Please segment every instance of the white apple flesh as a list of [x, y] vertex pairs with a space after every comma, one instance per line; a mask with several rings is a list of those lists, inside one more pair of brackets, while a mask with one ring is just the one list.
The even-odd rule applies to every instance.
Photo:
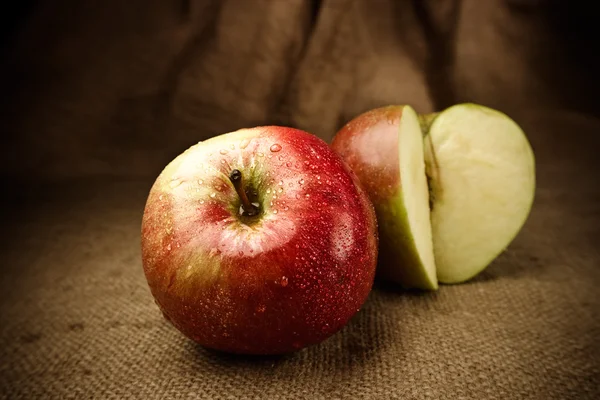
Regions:
[[533, 151], [523, 131], [513, 120], [499, 111], [473, 104], [461, 104], [449, 108], [434, 116], [425, 137], [425, 161], [432, 199], [431, 222], [435, 258], [438, 280], [444, 283], [459, 283], [470, 279], [487, 267], [510, 243], [520, 230], [528, 217], [534, 199], [535, 187], [535, 164]]

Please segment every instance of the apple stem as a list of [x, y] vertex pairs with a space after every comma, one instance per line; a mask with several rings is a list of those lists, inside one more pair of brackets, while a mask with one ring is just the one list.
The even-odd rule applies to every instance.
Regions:
[[233, 185], [241, 201], [241, 204], [244, 216], [256, 216], [259, 212], [259, 208], [250, 202], [244, 189], [243, 177], [241, 171], [234, 169], [230, 174], [229, 178]]

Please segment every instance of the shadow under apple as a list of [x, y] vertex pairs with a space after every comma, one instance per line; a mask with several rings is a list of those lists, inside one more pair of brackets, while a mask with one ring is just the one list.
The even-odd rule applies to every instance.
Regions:
[[[427, 308], [426, 303], [431, 301], [431, 295], [412, 295], [394, 290], [382, 288], [380, 284], [376, 283], [366, 302], [361, 309], [344, 328], [320, 344], [310, 346], [294, 353], [274, 356], [256, 356], [231, 354], [207, 349], [188, 340], [183, 347], [183, 357], [188, 360], [196, 371], [201, 370], [204, 375], [208, 368], [221, 376], [227, 375], [234, 379], [242, 376], [246, 379], [255, 380], [264, 380], [264, 376], [276, 377], [279, 385], [284, 381], [302, 382], [309, 387], [313, 381], [319, 380], [321, 386], [325, 384], [332, 390], [344, 381], [338, 377], [351, 375], [359, 382], [365, 379], [366, 372], [376, 370], [375, 365], [390, 352], [401, 354], [408, 344], [403, 343], [404, 329], [402, 314], [412, 313], [411, 308]], [[271, 383], [265, 382], [265, 388]]]
[[254, 355], [234, 354], [206, 348], [190, 341], [186, 344], [186, 351], [193, 353], [199, 363], [207, 362], [225, 364], [229, 367], [266, 367], [270, 368], [288, 363], [295, 363], [308, 361], [319, 354], [327, 353], [329, 361], [341, 368], [355, 364], [364, 364], [374, 355], [374, 351], [383, 351], [387, 343], [379, 343], [376, 350], [365, 340], [370, 336], [377, 335], [377, 327], [372, 323], [378, 312], [377, 308], [378, 294], [373, 291], [359, 312], [354, 315], [345, 327], [322, 342], [305, 348], [295, 352], [279, 355]]
[[469, 281], [464, 284], [475, 284], [488, 282], [506, 278], [517, 279], [527, 276], [531, 276], [539, 273], [544, 267], [540, 258], [531, 254], [527, 254], [515, 253], [509, 248], [490, 264], [486, 269]]

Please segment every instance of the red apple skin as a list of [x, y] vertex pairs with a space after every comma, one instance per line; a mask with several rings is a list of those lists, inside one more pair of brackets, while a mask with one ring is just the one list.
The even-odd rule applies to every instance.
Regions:
[[334, 137], [331, 147], [349, 166], [356, 174], [375, 208], [379, 226], [379, 236], [380, 240], [378, 272], [380, 277], [397, 283], [406, 288], [437, 289], [437, 281], [423, 273], [421, 269], [410, 267], [422, 264], [416, 253], [412, 239], [406, 239], [404, 224], [399, 221], [407, 217], [398, 204], [398, 196], [402, 189], [402, 182], [400, 174], [399, 145], [399, 126], [405, 110], [404, 106], [393, 105], [370, 110], [356, 117], [339, 130]]
[[[398, 281], [405, 281], [407, 277], [397, 277], [399, 269], [389, 267], [395, 264], [398, 249], [387, 241], [389, 233], [382, 229], [385, 222], [390, 223], [390, 218], [386, 214], [387, 210], [376, 207], [387, 204], [396, 195], [401, 185], [399, 166], [398, 135], [398, 125], [402, 116], [403, 106], [387, 106], [367, 111], [349, 122], [337, 132], [331, 144], [332, 149], [341, 156], [358, 177], [365, 191], [375, 206], [379, 223], [379, 232], [380, 244], [378, 273], [383, 277]], [[401, 263], [408, 264], [412, 263], [407, 256], [402, 256]], [[391, 226], [390, 231], [395, 230]]]
[[[374, 209], [352, 171], [322, 140], [306, 132], [290, 128], [269, 126], [242, 130], [219, 136], [194, 146], [173, 160], [161, 173], [150, 190], [142, 220], [142, 257], [144, 272], [152, 294], [166, 319], [188, 337], [206, 347], [232, 353], [255, 354], [283, 354], [321, 342], [342, 328], [363, 305], [372, 287], [377, 259], [378, 239]], [[257, 191], [262, 214], [249, 222], [239, 216], [240, 199], [228, 178], [233, 169], [239, 169], [244, 176], [248, 193]]]
[[400, 185], [399, 157], [398, 146], [398, 125], [402, 116], [403, 106], [387, 106], [368, 111], [360, 115], [348, 123], [336, 133], [331, 145], [335, 152], [341, 155], [345, 162], [349, 165], [359, 178], [366, 192], [374, 204], [386, 202], [396, 194]]

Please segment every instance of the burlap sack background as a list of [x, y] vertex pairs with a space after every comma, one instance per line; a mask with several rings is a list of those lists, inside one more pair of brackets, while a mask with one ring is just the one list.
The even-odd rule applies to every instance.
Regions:
[[[261, 0], [107, 1], [40, 0], [4, 53], [0, 80], [3, 96], [2, 137], [2, 273], [0, 277], [0, 398], [195, 399], [594, 399], [600, 396], [600, 301], [597, 287], [600, 282], [598, 153], [599, 131], [597, 25], [589, 8], [582, 3], [536, 0], [414, 0]], [[467, 285], [441, 287], [437, 293], [407, 293], [379, 282], [364, 307], [344, 330], [322, 344], [285, 357], [253, 358], [222, 355], [196, 347], [163, 321], [147, 289], [140, 263], [139, 228], [145, 197], [154, 177], [172, 157], [200, 139], [246, 126], [275, 123], [304, 128], [329, 141], [338, 126], [368, 108], [391, 103], [409, 103], [423, 113], [461, 101], [472, 101], [495, 107], [513, 116], [525, 129], [537, 155], [538, 187], [535, 205], [528, 223], [509, 249], [485, 272]]]

